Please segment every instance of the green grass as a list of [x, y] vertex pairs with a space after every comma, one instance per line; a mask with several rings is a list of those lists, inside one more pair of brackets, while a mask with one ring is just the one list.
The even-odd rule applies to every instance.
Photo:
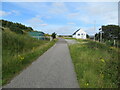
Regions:
[[38, 40], [26, 35], [20, 35], [10, 31], [9, 29], [5, 29], [2, 33], [2, 47], [3, 45], [2, 50], [2, 83], [3, 85], [9, 82], [14, 76], [18, 74], [35, 60], [46, 51], [52, 46], [53, 46], [56, 41], [56, 40], [49, 42], [51, 41], [43, 40]]
[[112, 48], [107, 46], [107, 45], [96, 42], [95, 42], [88, 40], [77, 40], [81, 43], [71, 45], [69, 46], [71, 55], [74, 65], [77, 76], [78, 81], [81, 88], [117, 88], [118, 86], [118, 77], [119, 79], [118, 72], [118, 51], [117, 49], [112, 47]]

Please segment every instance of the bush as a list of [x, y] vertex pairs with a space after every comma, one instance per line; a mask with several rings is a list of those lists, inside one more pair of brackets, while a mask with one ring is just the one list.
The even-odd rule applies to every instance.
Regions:
[[52, 33], [52, 38], [55, 39], [56, 37], [56, 33], [54, 33], [56, 32]]

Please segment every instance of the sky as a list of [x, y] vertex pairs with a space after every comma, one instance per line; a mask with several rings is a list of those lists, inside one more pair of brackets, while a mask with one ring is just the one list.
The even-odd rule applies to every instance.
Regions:
[[116, 2], [2, 2], [0, 5], [1, 6], [3, 7], [0, 10], [0, 19], [4, 19], [9, 21], [21, 23], [27, 26], [29, 26], [38, 31], [42, 31], [49, 34], [55, 32], [59, 35], [69, 35], [73, 34], [76, 30], [80, 28], [84, 29], [89, 35], [93, 35], [98, 32], [100, 27], [103, 25], [113, 24], [118, 25], [118, 3]]

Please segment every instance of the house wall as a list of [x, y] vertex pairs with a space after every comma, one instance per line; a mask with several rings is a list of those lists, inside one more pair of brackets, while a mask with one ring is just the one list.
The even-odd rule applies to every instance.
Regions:
[[86, 39], [86, 32], [82, 31], [84, 30], [79, 30], [74, 36], [73, 34], [73, 38], [82, 39]]
[[76, 38], [76, 34], [71, 37]]

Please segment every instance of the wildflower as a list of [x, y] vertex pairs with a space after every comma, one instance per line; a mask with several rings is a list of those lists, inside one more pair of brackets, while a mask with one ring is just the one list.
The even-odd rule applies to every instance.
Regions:
[[24, 57], [20, 55], [18, 55], [18, 57], [20, 60], [20, 61], [24, 60]]
[[23, 60], [25, 58], [21, 56], [21, 58], [19, 59]]
[[109, 47], [112, 49], [114, 49], [114, 47]]
[[90, 85], [88, 84], [90, 83], [85, 83], [86, 86]]
[[20, 55], [17, 56], [20, 57]]
[[100, 74], [101, 77], [104, 78], [104, 74]]
[[101, 62], [105, 63], [105, 60], [103, 59], [101, 59]]
[[35, 47], [33, 47], [32, 49], [34, 52], [35, 48]]
[[87, 83], [86, 85], [88, 86], [90, 84]]

